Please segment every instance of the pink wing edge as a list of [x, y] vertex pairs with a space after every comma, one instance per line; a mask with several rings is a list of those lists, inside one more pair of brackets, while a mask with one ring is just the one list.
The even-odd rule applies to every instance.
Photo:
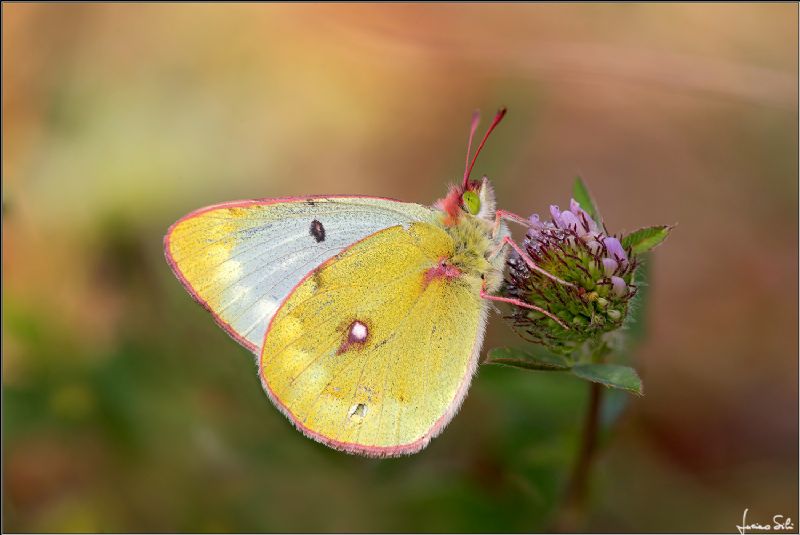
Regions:
[[[175, 228], [183, 222], [202, 215], [208, 212], [224, 208], [230, 208], [264, 206], [281, 203], [305, 202], [323, 199], [361, 198], [366, 199], [376, 199], [402, 203], [404, 202], [389, 198], [361, 195], [315, 195], [311, 196], [257, 199], [232, 201], [207, 206], [193, 211], [179, 219], [169, 227], [163, 239], [165, 257], [168, 264], [176, 277], [192, 298], [211, 314], [214, 320], [230, 337], [256, 355], [260, 356], [260, 348], [237, 333], [232, 326], [220, 317], [206, 301], [199, 296], [178, 266], [172, 255], [171, 248], [171, 236]], [[287, 299], [294, 291], [294, 287], [291, 292], [287, 295]]]
[[[258, 373], [263, 388], [272, 403], [293, 425], [297, 429], [307, 437], [336, 450], [350, 454], [354, 454], [377, 458], [397, 457], [417, 453], [426, 447], [432, 439], [439, 435], [455, 416], [462, 405], [478, 365], [478, 359], [484, 338], [488, 312], [488, 306], [482, 301], [476, 337], [471, 352], [468, 368], [455, 395], [443, 414], [423, 436], [410, 443], [392, 447], [370, 446], [354, 443], [337, 441], [310, 429], [297, 419], [272, 390], [265, 376], [263, 368], [263, 354], [258, 357]], [[265, 332], [264, 342], [269, 334], [274, 320], [283, 306], [296, 289], [317, 271], [336, 259], [335, 255], [304, 276], [290, 292], [275, 312]], [[375, 235], [378, 231], [352, 244], [341, 252]]]

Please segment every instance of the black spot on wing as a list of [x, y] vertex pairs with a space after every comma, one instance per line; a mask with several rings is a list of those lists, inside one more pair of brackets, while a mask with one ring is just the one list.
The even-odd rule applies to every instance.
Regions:
[[321, 222], [315, 219], [311, 222], [310, 229], [310, 233], [315, 239], [317, 243], [321, 242], [325, 240], [325, 230]]

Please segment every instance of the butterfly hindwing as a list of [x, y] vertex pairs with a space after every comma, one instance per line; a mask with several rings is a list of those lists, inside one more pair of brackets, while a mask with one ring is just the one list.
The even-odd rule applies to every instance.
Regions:
[[220, 204], [199, 210], [184, 217], [171, 227], [164, 239], [165, 253], [172, 269], [193, 297], [211, 312], [217, 321], [231, 336], [253, 352], [259, 355], [267, 325], [282, 302], [307, 273], [359, 240], [386, 228], [430, 219], [432, 210], [416, 204], [371, 197], [310, 197], [304, 198], [253, 200]]
[[476, 277], [438, 277], [430, 275], [441, 259], [453, 256], [455, 243], [444, 229], [427, 223], [414, 223], [407, 227], [396, 226], [382, 230], [355, 244], [307, 275], [286, 299], [273, 318], [267, 332], [260, 361], [261, 380], [271, 399], [305, 434], [337, 449], [374, 456], [387, 456], [418, 451], [450, 420], [465, 394], [476, 365], [477, 355], [482, 340], [486, 309], [479, 296], [481, 280]]

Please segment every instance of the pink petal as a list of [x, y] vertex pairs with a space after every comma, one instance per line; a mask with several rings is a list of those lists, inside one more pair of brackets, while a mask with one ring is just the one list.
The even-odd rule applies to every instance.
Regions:
[[557, 227], [562, 227], [561, 222], [561, 212], [558, 206], [554, 205], [550, 205], [550, 212], [553, 220]]
[[565, 211], [560, 214], [561, 216], [562, 228], [567, 228], [572, 229], [577, 231], [583, 229], [582, 225], [578, 219], [573, 212]]

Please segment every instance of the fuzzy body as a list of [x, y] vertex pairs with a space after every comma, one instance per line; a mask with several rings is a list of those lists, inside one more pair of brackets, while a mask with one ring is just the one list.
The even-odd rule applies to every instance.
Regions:
[[454, 246], [454, 253], [450, 261], [462, 272], [464, 277], [468, 277], [479, 284], [485, 280], [484, 290], [491, 293], [499, 289], [503, 281], [503, 271], [507, 253], [500, 248], [503, 237], [509, 234], [506, 225], [501, 222], [495, 236], [492, 236], [493, 224], [481, 217], [466, 214], [452, 225], [441, 224], [453, 240]]

